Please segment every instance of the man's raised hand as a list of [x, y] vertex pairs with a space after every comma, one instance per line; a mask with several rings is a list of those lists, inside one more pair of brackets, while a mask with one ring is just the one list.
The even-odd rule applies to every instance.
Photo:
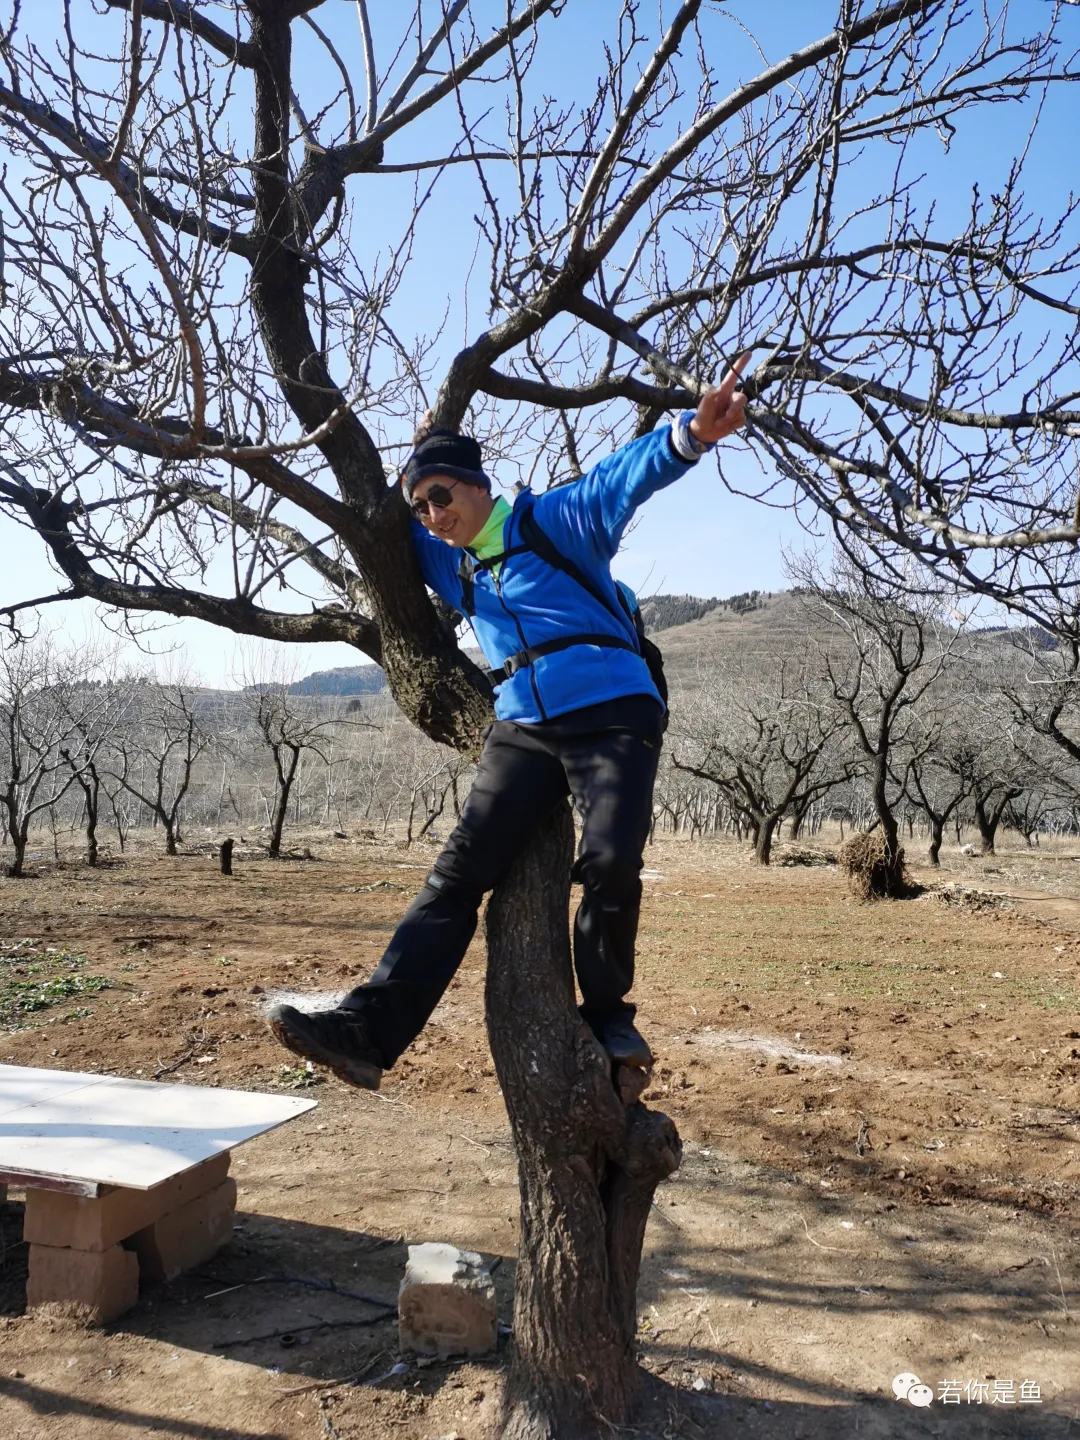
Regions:
[[745, 395], [735, 387], [752, 353], [748, 351], [741, 354], [724, 376], [719, 385], [707, 391], [702, 397], [690, 426], [691, 433], [702, 443], [712, 444], [730, 435], [744, 424]]

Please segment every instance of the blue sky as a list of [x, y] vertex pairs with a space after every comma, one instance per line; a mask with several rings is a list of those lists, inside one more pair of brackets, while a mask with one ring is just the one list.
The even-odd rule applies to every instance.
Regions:
[[[687, 478], [653, 498], [643, 510], [614, 567], [617, 575], [645, 594], [660, 592], [726, 596], [749, 589], [774, 590], [784, 587], [783, 550], [801, 548], [807, 537], [791, 513], [730, 494], [718, 473], [716, 460], [707, 459]], [[465, 166], [440, 187], [440, 200], [421, 229], [415, 282], [393, 311], [396, 326], [428, 332], [449, 303], [449, 318], [442, 346], [446, 359], [466, 335], [463, 293], [447, 294], [446, 275], [459, 284], [477, 240], [471, 214], [477, 204]], [[936, 143], [923, 146], [928, 188], [940, 206], [965, 208], [973, 180], [989, 189], [1014, 152], [1027, 126], [1021, 107], [997, 106], [967, 118], [946, 155]], [[565, 95], [594, 93], [605, 31], [619, 7], [612, 0], [569, 6], [559, 25], [557, 73], [537, 72], [536, 79]], [[178, 650], [208, 684], [235, 684], [254, 662], [252, 644], [197, 621], [160, 624], [151, 643], [154, 651]], [[1041, 140], [1029, 159], [1027, 191], [1034, 208], [1059, 209], [1069, 182], [1060, 167], [1062, 134], [1075, 134], [1080, 112], [1080, 94], [1070, 85], [1051, 95]], [[830, 28], [836, 6], [823, 0], [774, 0], [745, 15], [770, 63]], [[9, 525], [3, 533], [5, 563], [0, 572], [0, 601], [50, 591], [55, 583], [34, 541]], [[724, 53], [713, 57], [723, 84], [732, 85], [760, 69], [761, 62], [751, 42], [733, 24], [723, 28]], [[330, 32], [358, 78], [362, 73], [354, 5], [333, 0], [314, 15]], [[291, 646], [284, 662], [291, 673], [362, 662], [364, 658], [346, 646], [308, 646], [300, 657]], [[101, 625], [93, 607], [84, 604], [52, 609], [47, 618], [80, 644], [94, 636]], [[386, 160], [413, 158], [438, 139], [444, 121], [435, 113], [420, 128], [405, 130]], [[379, 208], [394, 236], [393, 214], [411, 207], [412, 179], [379, 177]], [[720, 459], [725, 474], [738, 488], [760, 484], [760, 473], [737, 440], [724, 447]], [[300, 46], [296, 86], [302, 97], [325, 89], [326, 77]], [[1041, 0], [1027, 0], [1016, 8], [1021, 24], [1034, 29], [1051, 8]], [[377, 53], [388, 54], [388, 28], [395, 9], [375, 4]], [[484, 285], [473, 285], [469, 330], [474, 334], [482, 318]], [[503, 5], [475, 5], [477, 15], [491, 11], [493, 24]], [[351, 181], [351, 196], [368, 181]]]

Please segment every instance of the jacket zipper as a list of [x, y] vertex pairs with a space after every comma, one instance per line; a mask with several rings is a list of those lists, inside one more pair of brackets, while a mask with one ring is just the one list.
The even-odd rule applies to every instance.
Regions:
[[[518, 634], [522, 650], [527, 650], [529, 646], [518, 618], [505, 601], [502, 591], [500, 578], [493, 566], [490, 571], [496, 594], [507, 616], [512, 619]], [[540, 697], [534, 666], [528, 666], [529, 678], [532, 691], [542, 721], [546, 721], [549, 717]]]

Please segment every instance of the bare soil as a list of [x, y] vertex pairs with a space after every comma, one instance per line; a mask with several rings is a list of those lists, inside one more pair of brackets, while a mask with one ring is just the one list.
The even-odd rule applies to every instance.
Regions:
[[[687, 1145], [683, 1169], [657, 1193], [640, 1286], [640, 1350], [653, 1380], [635, 1436], [1063, 1436], [1080, 1431], [1080, 901], [1080, 858], [1064, 848], [972, 859], [947, 851], [941, 872], [916, 870], [920, 897], [862, 906], [849, 898], [834, 866], [781, 863], [814, 856], [782, 846], [768, 871], [735, 845], [660, 839], [648, 851], [636, 999], [659, 1061], [650, 1100], [675, 1118]], [[9, 1440], [126, 1440], [137, 1435], [209, 1440], [483, 1440], [496, 1409], [503, 1355], [484, 1363], [400, 1364], [394, 1323], [358, 1295], [394, 1301], [408, 1243], [441, 1238], [503, 1259], [496, 1276], [503, 1316], [510, 1321], [517, 1220], [514, 1156], [482, 1025], [483, 952], [477, 943], [429, 1028], [375, 1097], [329, 1081], [314, 1085], [315, 1112], [234, 1152], [240, 1210], [235, 1242], [200, 1272], [144, 1293], [136, 1309], [102, 1332], [67, 1314], [25, 1316], [20, 1194], [9, 1195], [0, 1283], [0, 1438]], [[107, 977], [109, 988], [68, 997], [0, 1033], [0, 1061], [258, 1089], [311, 1080], [265, 1031], [259, 1010], [272, 990], [338, 991], [366, 976], [433, 857], [431, 848], [308, 837], [315, 859], [273, 862], [236, 852], [234, 878], [223, 878], [209, 849], [171, 859], [139, 850], [98, 869], [39, 861], [30, 880], [0, 883], [0, 936], [32, 941], [87, 957], [80, 974]], [[895, 1400], [890, 1385], [899, 1372], [915, 1372], [936, 1394], [926, 1409]]]

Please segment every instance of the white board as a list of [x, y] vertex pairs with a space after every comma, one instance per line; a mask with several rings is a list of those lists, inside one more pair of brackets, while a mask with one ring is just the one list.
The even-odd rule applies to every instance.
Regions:
[[147, 1190], [207, 1159], [286, 1122], [315, 1107], [315, 1100], [217, 1088], [148, 1082], [108, 1076], [0, 1065], [0, 1172], [25, 1175], [27, 1185], [35, 1175]]

